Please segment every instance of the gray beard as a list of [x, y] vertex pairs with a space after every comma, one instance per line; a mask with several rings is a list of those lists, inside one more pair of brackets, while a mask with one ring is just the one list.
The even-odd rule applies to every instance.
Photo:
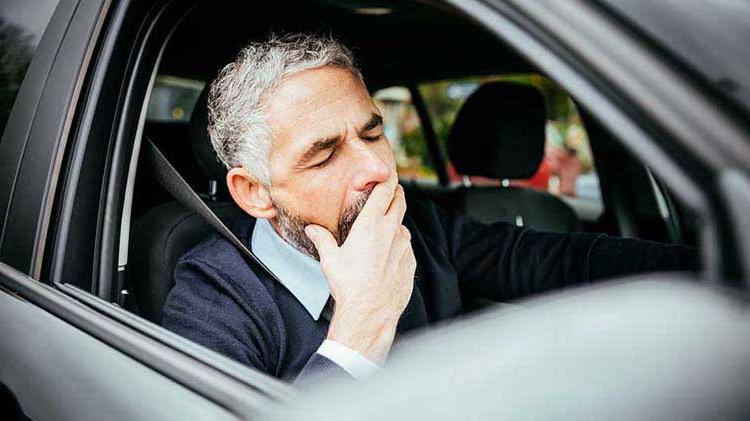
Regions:
[[[319, 261], [320, 257], [315, 246], [306, 234], [304, 230], [306, 226], [311, 224], [311, 222], [293, 213], [282, 202], [272, 199], [273, 203], [277, 213], [276, 217], [282, 238], [294, 247], [303, 253]], [[340, 218], [337, 229], [333, 234], [339, 246], [343, 244], [347, 237], [356, 219], [370, 196], [372, 189], [361, 194], [357, 201], [345, 209]]]

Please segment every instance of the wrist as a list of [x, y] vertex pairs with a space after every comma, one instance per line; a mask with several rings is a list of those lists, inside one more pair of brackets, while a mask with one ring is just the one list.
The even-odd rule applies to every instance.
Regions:
[[350, 311], [337, 303], [335, 312], [331, 321], [326, 339], [334, 341], [346, 346], [378, 364], [384, 363], [395, 336], [398, 318], [387, 313], [360, 311]]

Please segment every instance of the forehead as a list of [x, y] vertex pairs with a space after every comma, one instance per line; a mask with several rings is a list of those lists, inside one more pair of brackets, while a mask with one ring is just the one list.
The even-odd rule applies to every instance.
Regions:
[[316, 136], [329, 136], [341, 134], [351, 125], [360, 125], [366, 122], [377, 109], [362, 82], [348, 70], [336, 67], [325, 67], [300, 72], [285, 78], [272, 93], [266, 105], [267, 118], [274, 138], [274, 147], [281, 146], [288, 141], [308, 139], [313, 141]]

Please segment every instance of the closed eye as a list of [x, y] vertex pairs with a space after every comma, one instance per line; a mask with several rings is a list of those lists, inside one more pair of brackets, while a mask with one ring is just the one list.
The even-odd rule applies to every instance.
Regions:
[[362, 139], [369, 142], [373, 142], [378, 140], [383, 137], [383, 133], [373, 136], [361, 136]]
[[331, 162], [335, 154], [335, 149], [331, 151], [331, 152], [325, 159], [320, 162], [309, 167], [310, 168], [321, 168]]

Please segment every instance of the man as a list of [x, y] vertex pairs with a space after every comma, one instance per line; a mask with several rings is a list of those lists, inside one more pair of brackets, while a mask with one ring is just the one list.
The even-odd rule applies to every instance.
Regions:
[[163, 324], [169, 329], [250, 366], [280, 378], [302, 382], [337, 374], [363, 379], [383, 366], [396, 334], [461, 315], [469, 301], [478, 298], [505, 301], [567, 285], [624, 273], [691, 268], [697, 264], [695, 250], [594, 234], [559, 234], [538, 232], [504, 223], [485, 225], [464, 216], [449, 214], [427, 202], [410, 202], [408, 210], [403, 189], [398, 185], [394, 157], [383, 131], [382, 116], [370, 96], [347, 48], [330, 39], [304, 35], [294, 35], [252, 44], [224, 69], [211, 87], [209, 99], [209, 133], [218, 156], [229, 169], [226, 179], [233, 200], [251, 217], [237, 222], [234, 230], [272, 273], [247, 261], [227, 240], [214, 235], [180, 258], [174, 273], [176, 283], [163, 309]]

